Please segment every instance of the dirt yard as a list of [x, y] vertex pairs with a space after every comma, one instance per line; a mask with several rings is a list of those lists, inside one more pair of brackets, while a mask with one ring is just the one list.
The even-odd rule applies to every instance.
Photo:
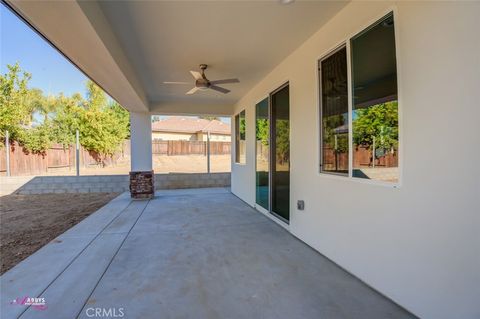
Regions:
[[49, 242], [91, 214], [114, 198], [119, 193], [88, 193], [86, 194], [53, 194], [31, 195], [11, 195], [0, 197], [0, 255], [1, 259], [0, 274], [5, 272]]
[[[202, 155], [189, 155], [177, 156], [155, 155], [153, 157], [153, 168], [156, 173], [198, 173], [207, 172], [207, 158]], [[92, 166], [87, 168], [83, 167], [80, 168], [80, 175], [105, 175], [128, 174], [130, 170], [130, 158], [121, 159], [115, 166], [102, 167], [98, 166]], [[227, 155], [211, 155], [211, 172], [231, 172], [231, 158], [229, 154]], [[49, 172], [43, 175], [75, 175], [75, 168], [62, 168], [60, 169], [50, 169]]]

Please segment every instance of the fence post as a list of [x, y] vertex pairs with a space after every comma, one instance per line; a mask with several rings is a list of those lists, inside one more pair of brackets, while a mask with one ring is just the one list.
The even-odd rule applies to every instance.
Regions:
[[373, 168], [375, 168], [375, 164], [376, 152], [376, 146], [375, 144], [376, 140], [374, 135], [373, 137], [373, 143], [372, 150], [373, 148], [372, 160], [372, 164]]
[[10, 131], [6, 130], [5, 138], [6, 154], [6, 175], [9, 176], [11, 175], [10, 168], [10, 149], [9, 136], [9, 132]]
[[210, 173], [210, 133], [208, 130], [207, 135], [207, 173]]
[[79, 131], [77, 128], [76, 133], [76, 162], [75, 160], [76, 166], [76, 176], [79, 176], [80, 164], [80, 153], [79, 155], [80, 149], [79, 135]]

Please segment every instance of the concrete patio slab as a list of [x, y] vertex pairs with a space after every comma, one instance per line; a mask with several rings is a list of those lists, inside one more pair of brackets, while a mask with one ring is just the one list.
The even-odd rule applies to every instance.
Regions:
[[101, 208], [96, 212], [88, 217], [80, 223], [68, 230], [59, 237], [63, 238], [68, 237], [76, 237], [88, 235], [97, 235], [110, 223], [125, 209], [131, 204], [131, 200], [128, 193], [123, 193], [109, 203]]
[[[100, 231], [92, 241], [64, 271], [36, 296], [45, 297], [48, 310], [27, 309], [19, 318], [91, 318], [95, 311], [127, 318], [344, 318], [413, 318], [415, 317], [382, 296], [294, 237], [281, 227], [253, 209], [224, 189], [160, 191], [153, 200], [132, 202]], [[13, 308], [2, 299], [2, 318], [18, 318], [20, 313], [3, 313], [3, 308]], [[68, 240], [75, 237], [63, 236]], [[106, 206], [116, 204], [115, 200]]]
[[[123, 209], [122, 213], [112, 220], [90, 244], [85, 249], [77, 258], [73, 264], [69, 267], [41, 294], [48, 301], [48, 307], [55, 310], [55, 315], [59, 318], [76, 318], [80, 311], [119, 249], [121, 245], [147, 205], [148, 201], [137, 201], [131, 203]], [[43, 318], [48, 319], [52, 317], [51, 311], [39, 311], [30, 307], [20, 318]]]
[[55, 318], [76, 318], [80, 311], [114, 256], [126, 236], [122, 234], [101, 234], [78, 256], [74, 263], [73, 263], [40, 295], [45, 298], [49, 309], [45, 311], [40, 311], [31, 307], [20, 316], [20, 318], [43, 318], [47, 319], [52, 318], [53, 310]]
[[59, 241], [54, 240], [4, 274], [0, 278], [1, 313], [0, 318], [16, 318], [26, 309], [17, 305], [9, 305], [13, 299], [29, 296], [35, 297], [40, 295], [58, 276], [61, 272], [65, 270], [81, 252], [93, 239], [94, 235], [77, 238], [64, 238]]

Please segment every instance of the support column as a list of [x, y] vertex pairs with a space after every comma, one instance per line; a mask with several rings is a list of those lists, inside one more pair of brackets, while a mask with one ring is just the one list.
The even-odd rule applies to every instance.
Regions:
[[152, 149], [151, 126], [151, 116], [147, 113], [140, 113], [130, 112], [130, 124], [131, 136], [130, 140], [131, 144], [131, 160], [130, 183], [130, 189], [131, 197], [135, 199], [149, 199], [154, 197], [154, 173], [152, 167]]

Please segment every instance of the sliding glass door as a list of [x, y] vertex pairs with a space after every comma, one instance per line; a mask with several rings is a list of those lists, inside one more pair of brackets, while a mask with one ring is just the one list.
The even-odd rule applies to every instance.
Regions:
[[256, 105], [256, 203], [267, 210], [269, 210], [269, 151], [270, 143], [269, 132], [270, 128], [269, 119], [269, 99], [267, 97]]
[[289, 134], [290, 130], [289, 125], [289, 87], [288, 84], [271, 93], [271, 128], [270, 132], [271, 136], [271, 150], [270, 154], [271, 168], [271, 212], [288, 222], [289, 218], [290, 196], [290, 145]]
[[289, 90], [288, 83], [271, 93], [269, 97], [256, 104], [256, 113], [255, 117], [256, 129], [256, 204], [282, 220], [288, 223], [289, 219], [290, 175], [289, 104]]

